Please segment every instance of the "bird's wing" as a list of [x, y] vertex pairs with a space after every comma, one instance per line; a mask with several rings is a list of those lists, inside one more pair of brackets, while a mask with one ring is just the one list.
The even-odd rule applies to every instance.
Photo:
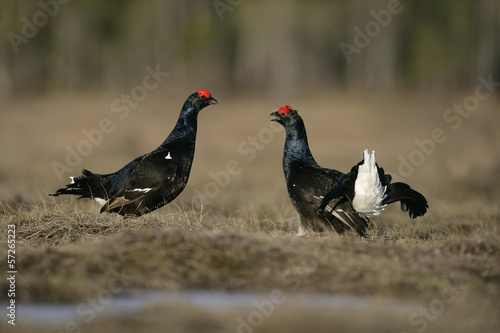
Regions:
[[[349, 228], [356, 232], [361, 236], [364, 236], [366, 230], [369, 226], [369, 221], [359, 216], [355, 211], [351, 203], [344, 197], [337, 197], [332, 200], [329, 200], [322, 211], [317, 214], [324, 216], [330, 221], [332, 216], [339, 220]], [[318, 206], [324, 202], [323, 196], [316, 196], [312, 199]]]
[[294, 170], [293, 183], [288, 185], [291, 194], [297, 196], [306, 201], [312, 203], [314, 202], [314, 196], [323, 195], [338, 185], [338, 180], [341, 179], [343, 174], [335, 170], [317, 168], [306, 166], [300, 166]]
[[[156, 201], [160, 202], [164, 197], [168, 197], [170, 192], [177, 193], [178, 188], [174, 184], [179, 184], [176, 171], [178, 167], [176, 160], [172, 159], [168, 150], [159, 150], [143, 156], [136, 165], [129, 176], [114, 196], [102, 207], [101, 211], [119, 211], [125, 207], [130, 206], [138, 207], [142, 201]], [[171, 183], [171, 188], [167, 185]]]
[[[309, 167], [302, 167], [295, 172], [294, 183], [290, 189], [292, 195], [297, 196], [313, 205], [318, 209], [323, 200], [325, 195], [332, 192], [342, 181], [347, 176], [336, 170], [321, 168], [320, 169]], [[328, 201], [325, 205], [324, 210], [320, 215], [331, 221], [335, 218], [347, 226], [344, 229], [351, 229], [355, 231], [362, 237], [368, 226], [368, 222], [357, 214], [352, 207], [351, 203], [342, 196], [339, 196]]]
[[340, 180], [337, 186], [323, 196], [321, 196], [322, 199], [319, 205], [317, 213], [321, 215], [328, 205], [330, 211], [336, 208], [339, 203], [348, 200], [352, 205], [352, 201], [354, 197], [354, 186], [357, 174], [357, 165], [356, 167], [348, 173], [343, 176]]

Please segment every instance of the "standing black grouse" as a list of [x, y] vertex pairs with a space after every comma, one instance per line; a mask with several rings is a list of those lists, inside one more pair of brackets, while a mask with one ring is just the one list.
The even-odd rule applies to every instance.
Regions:
[[288, 192], [292, 203], [300, 216], [302, 225], [315, 231], [323, 231], [328, 228], [332, 228], [339, 233], [351, 229], [357, 232], [360, 236], [364, 236], [372, 218], [380, 214], [387, 204], [400, 201], [402, 210], [409, 213], [410, 218], [415, 218], [424, 215], [428, 208], [428, 203], [424, 196], [412, 189], [406, 184], [399, 182], [391, 183], [391, 176], [385, 173], [375, 162], [375, 153], [369, 154], [368, 150], [364, 150], [364, 159], [345, 174], [339, 171], [320, 167], [314, 159], [309, 149], [304, 122], [295, 109], [289, 106], [283, 106], [278, 111], [271, 113], [272, 119], [285, 127], [286, 135], [283, 158], [283, 166]]
[[115, 212], [122, 215], [134, 215], [138, 216], [155, 210], [170, 202], [180, 194], [187, 184], [194, 155], [197, 130], [197, 119], [199, 111], [210, 105], [218, 103], [207, 90], [202, 89], [190, 95], [185, 102], [181, 110], [177, 123], [171, 133], [159, 147], [151, 152], [136, 158], [118, 171], [110, 174], [97, 174], [84, 169], [80, 177], [70, 177], [72, 182], [51, 195], [56, 196], [65, 194], [78, 195], [82, 198], [91, 198], [102, 204], [101, 212]]

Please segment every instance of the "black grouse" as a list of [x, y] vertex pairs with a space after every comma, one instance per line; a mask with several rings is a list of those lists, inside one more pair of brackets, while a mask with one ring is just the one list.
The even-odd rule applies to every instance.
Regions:
[[51, 195], [55, 196], [67, 194], [78, 195], [82, 198], [94, 199], [102, 204], [101, 212], [113, 212], [123, 215], [134, 215], [138, 216], [155, 210], [170, 202], [180, 194], [187, 184], [194, 155], [197, 130], [197, 119], [199, 111], [210, 105], [218, 103], [207, 90], [202, 89], [190, 95], [185, 102], [181, 110], [177, 123], [171, 133], [159, 147], [151, 152], [136, 158], [115, 173], [107, 174], [98, 174], [84, 169], [80, 177], [70, 177], [72, 182]]
[[305, 126], [303, 121], [296, 110], [289, 106], [283, 106], [278, 111], [271, 113], [272, 119], [285, 127], [286, 135], [283, 158], [283, 166], [288, 193], [292, 203], [300, 216], [302, 226], [317, 231], [323, 231], [329, 228], [341, 233], [350, 229], [356, 231], [360, 236], [364, 236], [372, 218], [380, 214], [387, 204], [400, 201], [402, 210], [409, 213], [410, 218], [415, 218], [424, 215], [428, 208], [428, 203], [424, 196], [412, 189], [406, 184], [399, 182], [391, 183], [391, 176], [385, 173], [375, 162], [375, 153], [369, 154], [368, 150], [364, 150], [364, 159], [354, 167], [346, 174], [336, 170], [324, 168], [318, 165], [314, 159], [309, 148]]

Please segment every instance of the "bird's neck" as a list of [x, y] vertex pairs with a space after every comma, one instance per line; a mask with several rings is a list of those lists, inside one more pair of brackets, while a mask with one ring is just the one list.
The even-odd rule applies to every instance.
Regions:
[[197, 120], [198, 112], [190, 105], [185, 104], [182, 109], [180, 115], [176, 124], [173, 130], [160, 147], [169, 144], [173, 142], [182, 141], [186, 141], [194, 143], [196, 139], [197, 127]]
[[287, 129], [283, 159], [283, 168], [287, 177], [294, 165], [300, 165], [317, 166], [317, 164], [313, 157], [308, 144], [307, 136], [305, 127], [302, 121], [298, 121], [292, 128]]

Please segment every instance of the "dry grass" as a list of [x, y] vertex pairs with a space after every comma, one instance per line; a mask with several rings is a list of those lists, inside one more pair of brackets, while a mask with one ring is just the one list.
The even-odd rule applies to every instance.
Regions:
[[[124, 219], [114, 214], [99, 214], [96, 203], [45, 196], [65, 183], [57, 180], [50, 166], [51, 161], [64, 161], [65, 145], [76, 145], [82, 138], [79, 131], [90, 128], [109, 112], [109, 97], [87, 99], [55, 97], [14, 102], [7, 106], [6, 118], [12, 126], [1, 125], [2, 136], [14, 136], [9, 140], [23, 144], [6, 147], [12, 158], [0, 161], [0, 246], [6, 250], [6, 225], [15, 223], [17, 232], [18, 302], [80, 302], [106, 288], [113, 276], [121, 274], [131, 277], [126, 289], [259, 291], [266, 292], [278, 288], [290, 294], [301, 293], [356, 295], [385, 299], [390, 298], [425, 304], [439, 297], [444, 282], [462, 289], [461, 296], [433, 327], [438, 331], [451, 331], [451, 327], [479, 327], [493, 331], [500, 327], [495, 314], [500, 298], [500, 256], [499, 166], [498, 105], [491, 100], [456, 132], [448, 132], [449, 138], [406, 180], [428, 197], [431, 209], [425, 217], [411, 221], [395, 207], [390, 207], [369, 232], [370, 239], [364, 241], [353, 234], [311, 234], [296, 238], [297, 217], [286, 196], [280, 162], [284, 133], [277, 133], [250, 162], [236, 147], [269, 126], [267, 116], [273, 107], [250, 98], [246, 104], [231, 100], [201, 114], [197, 153], [188, 187], [174, 203], [145, 217]], [[311, 148], [320, 164], [346, 170], [358, 161], [368, 141], [377, 151], [377, 158], [387, 171], [397, 174], [399, 153], [407, 156], [415, 147], [413, 140], [425, 138], [434, 128], [446, 126], [440, 118], [448, 103], [436, 105], [425, 113], [416, 111], [421, 106], [414, 100], [379, 100], [336, 96], [335, 109], [351, 111], [342, 114], [341, 121], [322, 108], [332, 97], [309, 99], [295, 105], [302, 113], [309, 131]], [[75, 171], [83, 167], [99, 172], [113, 171], [135, 156], [153, 148], [170, 129], [177, 114], [154, 113], [152, 118], [141, 114], [165, 101], [156, 95], [143, 104], [93, 151]], [[148, 324], [141, 321], [142, 315], [93, 322], [88, 328], [94, 331], [104, 330], [139, 331], [145, 328], [171, 327], [173, 331], [199, 331], [200, 324], [207, 331], [233, 330], [226, 319], [240, 312], [213, 314], [204, 309], [160, 308], [148, 309], [150, 315], [170, 312], [179, 314]], [[388, 325], [376, 320], [377, 312], [372, 310], [363, 312], [336, 312], [334, 316], [322, 311], [310, 313], [308, 322], [320, 331], [335, 322], [339, 327], [387, 331]], [[209, 172], [219, 173], [231, 159], [238, 161], [242, 169], [217, 196], [201, 206], [194, 189], [202, 191], [207, 183], [213, 181]], [[301, 331], [296, 309], [285, 308], [270, 319], [260, 330]], [[7, 281], [2, 280], [0, 300], [6, 300]], [[28, 135], [18, 141], [14, 139], [21, 126]], [[65, 114], [74, 105], [86, 112]], [[392, 322], [409, 322], [407, 313]], [[386, 109], [396, 107], [405, 112], [393, 113]], [[413, 126], [408, 127], [407, 117], [411, 111]], [[60, 122], [50, 123], [47, 119], [62, 118]], [[340, 137], [350, 138], [344, 142], [334, 141]], [[360, 322], [355, 320], [359, 315], [367, 320]]]
[[[8, 223], [17, 225], [19, 257], [19, 270], [25, 272], [20, 279], [21, 299], [63, 301], [82, 300], [92, 289], [99, 290], [108, 278], [106, 273], [111, 269], [119, 271], [124, 270], [136, 277], [134, 287], [172, 290], [190, 289], [265, 290], [283, 285], [282, 277], [288, 269], [313, 259], [318, 267], [299, 288], [304, 291], [323, 291], [333, 293], [355, 293], [427, 298], [437, 291], [438, 281], [455, 280], [479, 293], [488, 294], [491, 287], [497, 288], [500, 270], [495, 264], [500, 258], [498, 242], [500, 215], [484, 216], [474, 225], [454, 221], [412, 225], [408, 220], [392, 226], [381, 223], [370, 231], [371, 239], [363, 240], [352, 234], [340, 236], [333, 233], [321, 234], [310, 233], [305, 237], [296, 237], [293, 227], [272, 222], [277, 216], [268, 216], [259, 220], [237, 216], [224, 216], [216, 212], [173, 206], [162, 213], [154, 213], [145, 217], [124, 219], [117, 215], [102, 215], [90, 211], [91, 207], [75, 207], [75, 203], [58, 204], [45, 202], [43, 206], [22, 205], [16, 208], [6, 208], [3, 230]], [[75, 285], [86, 284], [90, 289], [73, 290], [73, 285], [67, 285], [61, 281], [74, 281]]]
[[[381, 221], [372, 229], [368, 240], [362, 240], [354, 234], [343, 235], [310, 233], [304, 237], [296, 237], [293, 225], [271, 222], [282, 219], [278, 212], [262, 214], [260, 220], [238, 216], [226, 216], [210, 209], [202, 210], [176, 206], [139, 218], [124, 219], [116, 215], [101, 215], [95, 212], [95, 205], [71, 201], [61, 202], [50, 199], [32, 205], [27, 204], [3, 206], [3, 231], [7, 223], [16, 225], [18, 241], [18, 302], [82, 302], [109, 288], [110, 281], [117, 277], [128, 291], [141, 290], [175, 291], [180, 290], [218, 290], [268, 293], [277, 288], [289, 296], [299, 293], [316, 293], [324, 295], [355, 295], [380, 299], [380, 309], [370, 307], [351, 310], [321, 308], [317, 311], [307, 310], [307, 323], [296, 318], [304, 318], [304, 308], [282, 307], [258, 329], [262, 332], [273, 332], [278, 326], [289, 332], [301, 332], [300, 328], [310, 327], [323, 330], [333, 324], [353, 330], [390, 331], [399, 327], [416, 329], [408, 324], [408, 315], [412, 312], [386, 313], [384, 300], [395, 299], [424, 305], [443, 296], [443, 287], [452, 286], [459, 292], [457, 299], [432, 327], [433, 331], [446, 331], [460, 323], [464, 332], [471, 327], [494, 332], [499, 326], [496, 311], [500, 295], [500, 253], [499, 238], [500, 214], [480, 215], [474, 224], [441, 218], [412, 224], [406, 220]], [[99, 332], [108, 330], [147, 331], [168, 327], [175, 331], [235, 331], [235, 318], [248, 315], [249, 310], [239, 309], [214, 311], [190, 306], [153, 306], [125, 319], [113, 314], [84, 326], [86, 330]], [[6, 296], [7, 284], [2, 281], [2, 298]], [[29, 332], [31, 325], [24, 323], [23, 327]], [[153, 322], [144, 318], [163, 318]], [[1, 246], [6, 249], [4, 238]], [[388, 212], [390, 217], [397, 212]]]

